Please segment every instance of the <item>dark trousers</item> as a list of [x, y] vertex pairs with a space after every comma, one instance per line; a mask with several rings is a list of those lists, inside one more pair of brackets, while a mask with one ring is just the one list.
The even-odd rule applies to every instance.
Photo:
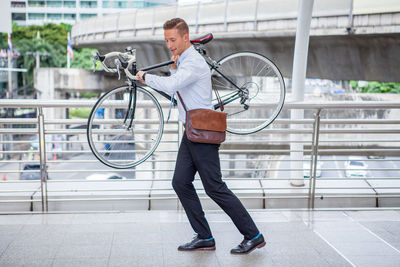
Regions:
[[199, 172], [206, 194], [218, 204], [232, 220], [240, 232], [246, 239], [250, 239], [256, 236], [259, 232], [254, 222], [245, 208], [238, 198], [231, 192], [221, 178], [220, 162], [219, 157], [219, 145], [211, 144], [194, 143], [187, 139], [186, 133], [184, 133], [181, 144], [179, 148], [172, 185], [180, 200], [184, 208], [192, 227], [199, 237], [203, 239], [212, 237], [211, 231], [205, 216], [198, 196], [192, 182], [196, 172]]

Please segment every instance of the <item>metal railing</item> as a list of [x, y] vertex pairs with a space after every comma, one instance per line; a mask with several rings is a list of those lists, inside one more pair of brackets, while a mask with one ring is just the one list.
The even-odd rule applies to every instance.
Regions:
[[[302, 208], [329, 207], [369, 207], [398, 206], [400, 202], [400, 121], [396, 115], [400, 108], [400, 102], [364, 102], [288, 103], [276, 121], [268, 128], [256, 134], [245, 136], [228, 135], [220, 150], [222, 174], [228, 185], [249, 208], [294, 207]], [[4, 118], [0, 118], [0, 173], [2, 180], [0, 184], [0, 211], [33, 211], [133, 209], [175, 209], [181, 207], [170, 184], [182, 129], [176, 119], [167, 124], [159, 147], [150, 159], [133, 169], [117, 170], [104, 166], [95, 159], [86, 143], [86, 119], [67, 118], [67, 110], [74, 108], [91, 108], [96, 101], [68, 100], [0, 100], [0, 111]], [[128, 178], [123, 180], [86, 180], [89, 173], [117, 173]], [[292, 143], [303, 143], [303, 149], [296, 151], [306, 154], [308, 158], [294, 159], [289, 158]], [[205, 194], [198, 176], [195, 183], [205, 208], [216, 208]], [[290, 109], [304, 109], [305, 118], [300, 120], [289, 120]], [[304, 181], [304, 186], [294, 187], [290, 182], [296, 180]], [[294, 177], [291, 171], [302, 171], [305, 177]], [[294, 168], [291, 163], [303, 161], [303, 168]], [[39, 166], [37, 170], [25, 169], [30, 163]], [[293, 135], [301, 135], [301, 141], [293, 141]], [[350, 160], [363, 165], [349, 167]], [[13, 116], [35, 116], [28, 118], [10, 118]], [[295, 124], [304, 125], [299, 129], [290, 127]], [[166, 111], [169, 104], [164, 102], [162, 106]], [[32, 173], [34, 178], [25, 178]]]

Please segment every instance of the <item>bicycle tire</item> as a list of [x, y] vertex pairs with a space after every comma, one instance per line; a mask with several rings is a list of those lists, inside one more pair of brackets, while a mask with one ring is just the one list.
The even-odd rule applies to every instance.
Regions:
[[[268, 58], [258, 53], [246, 51], [232, 53], [222, 58], [218, 62], [218, 69], [225, 77], [213, 69], [212, 74], [212, 86], [217, 89], [220, 95], [221, 99], [226, 101], [230, 96], [234, 96], [239, 90], [224, 77], [229, 78], [233, 83], [247, 93], [247, 97], [238, 98], [230, 103], [226, 104], [224, 112], [228, 113], [227, 122], [227, 131], [234, 134], [244, 135], [258, 132], [265, 128], [273, 122], [279, 114], [283, 107], [284, 103], [286, 90], [284, 80], [280, 71], [276, 65]], [[213, 103], [215, 106], [218, 102], [213, 89]], [[241, 104], [239, 100], [246, 100]], [[247, 110], [244, 104], [249, 105]]]
[[128, 109], [130, 95], [128, 86], [122, 86], [113, 89], [100, 97], [92, 109], [88, 119], [87, 136], [89, 146], [95, 157], [104, 164], [110, 167], [119, 169], [132, 168], [142, 163], [154, 153], [160, 142], [163, 133], [164, 123], [163, 113], [160, 105], [157, 99], [148, 91], [141, 87], [137, 87], [135, 117], [132, 122], [132, 126], [129, 130], [130, 116], [124, 116], [132, 109]]

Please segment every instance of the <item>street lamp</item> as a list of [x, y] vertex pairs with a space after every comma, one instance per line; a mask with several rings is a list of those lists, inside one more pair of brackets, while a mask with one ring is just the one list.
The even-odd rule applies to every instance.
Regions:
[[28, 55], [35, 56], [36, 58], [36, 68], [40, 68], [40, 57], [43, 56], [50, 56], [50, 53], [44, 52], [37, 52], [29, 51], [25, 53]]

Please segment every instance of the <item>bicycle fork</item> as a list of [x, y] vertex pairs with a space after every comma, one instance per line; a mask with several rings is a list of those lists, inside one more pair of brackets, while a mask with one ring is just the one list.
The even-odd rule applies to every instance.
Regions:
[[[133, 119], [134, 121], [135, 116], [135, 112], [137, 100], [137, 87], [136, 83], [135, 83], [131, 81], [128, 82], [129, 90], [129, 99], [128, 110], [125, 116], [124, 123], [125, 127], [126, 125], [128, 131], [132, 129]], [[127, 121], [129, 121], [129, 124], [127, 124]]]

